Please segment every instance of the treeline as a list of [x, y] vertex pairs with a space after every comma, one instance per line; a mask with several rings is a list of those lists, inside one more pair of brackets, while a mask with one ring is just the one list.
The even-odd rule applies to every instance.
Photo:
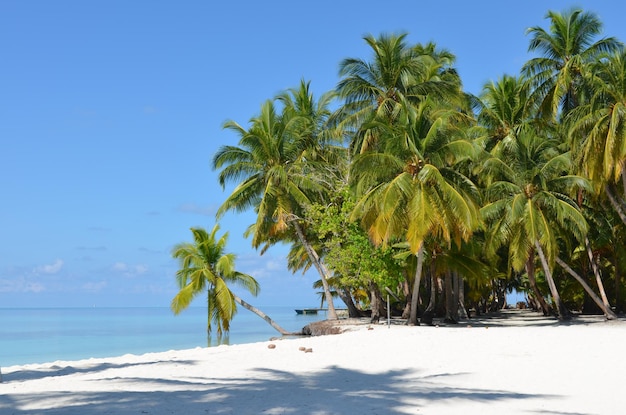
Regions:
[[372, 53], [367, 59], [347, 58], [340, 63], [339, 82], [334, 90], [315, 98], [307, 81], [265, 102], [245, 126], [229, 120], [223, 127], [237, 134], [239, 143], [221, 147], [211, 160], [222, 185], [237, 184], [218, 211], [218, 220], [225, 212], [253, 210], [257, 218], [247, 231], [254, 247], [263, 251], [277, 243], [289, 243], [288, 266], [293, 272], [315, 268], [331, 320], [336, 317], [332, 298], [341, 299], [353, 317], [369, 312], [374, 320], [385, 313], [389, 295], [393, 314], [405, 316], [411, 324], [428, 323], [437, 315], [453, 322], [465, 317], [470, 308], [480, 313], [505, 306], [506, 294], [514, 290], [525, 293], [528, 306], [567, 320], [573, 311], [600, 312], [611, 318], [623, 309], [625, 290], [621, 276], [626, 268], [626, 49], [615, 37], [601, 37], [602, 23], [595, 14], [574, 9], [548, 13], [549, 28], [528, 28], [529, 50], [537, 56], [524, 63], [518, 75], [505, 75], [485, 85], [479, 97], [464, 92], [453, 54], [435, 44], [409, 44], [405, 33], [364, 37]]

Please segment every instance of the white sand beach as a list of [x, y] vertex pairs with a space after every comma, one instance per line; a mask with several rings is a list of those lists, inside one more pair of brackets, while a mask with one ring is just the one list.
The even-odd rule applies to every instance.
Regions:
[[605, 415], [625, 413], [626, 394], [622, 385], [626, 371], [622, 348], [626, 341], [626, 321], [605, 322], [601, 317], [578, 317], [571, 323], [561, 324], [528, 311], [515, 311], [498, 318], [484, 318], [449, 327], [413, 327], [397, 324], [347, 326], [343, 334], [269, 341], [258, 343], [110, 358], [20, 366], [3, 367], [0, 388], [0, 415], [37, 414], [81, 415], [88, 414], [306, 414], [319, 415], [342, 414], [531, 414]]

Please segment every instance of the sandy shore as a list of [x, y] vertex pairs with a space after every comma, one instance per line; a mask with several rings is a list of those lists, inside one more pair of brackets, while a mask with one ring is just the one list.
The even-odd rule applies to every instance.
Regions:
[[59, 414], [68, 415], [101, 414], [317, 414], [527, 414], [612, 415], [626, 412], [626, 394], [622, 385], [626, 372], [623, 348], [626, 343], [626, 321], [606, 322], [600, 317], [577, 318], [572, 324], [560, 324], [530, 312], [516, 311], [497, 318], [475, 320], [452, 327], [409, 327], [402, 325], [370, 325], [348, 326], [344, 334], [272, 341], [250, 344], [76, 361], [21, 366], [3, 367], [0, 388], [0, 414]]

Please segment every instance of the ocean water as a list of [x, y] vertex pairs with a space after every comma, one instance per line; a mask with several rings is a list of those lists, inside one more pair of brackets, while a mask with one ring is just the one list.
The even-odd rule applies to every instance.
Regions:
[[[89, 358], [107, 357], [201, 347], [218, 345], [215, 332], [209, 342], [206, 331], [207, 315], [206, 308], [191, 307], [175, 317], [168, 308], [22, 308], [16, 309], [0, 308], [0, 367], [5, 366], [52, 362], [59, 360], [76, 360]], [[256, 315], [240, 307], [231, 325], [230, 335], [222, 340], [222, 344], [238, 344], [265, 341], [280, 334]], [[274, 307], [258, 307], [288, 331], [299, 331], [308, 323], [325, 319], [325, 312], [320, 312], [316, 315], [297, 315], [294, 307]]]

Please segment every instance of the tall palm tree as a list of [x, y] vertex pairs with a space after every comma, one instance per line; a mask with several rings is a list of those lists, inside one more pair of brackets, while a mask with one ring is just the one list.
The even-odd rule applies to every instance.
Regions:
[[400, 118], [403, 112], [411, 110], [411, 103], [415, 104], [427, 97], [448, 97], [457, 95], [460, 83], [458, 77], [450, 67], [454, 60], [454, 56], [446, 50], [437, 49], [435, 44], [409, 46], [406, 42], [406, 34], [388, 35], [383, 34], [376, 38], [368, 34], [364, 39], [374, 53], [371, 61], [355, 58], [344, 59], [340, 65], [340, 74], [342, 78], [337, 86], [338, 95], [344, 100], [343, 104], [334, 116], [347, 130], [352, 131], [351, 148], [354, 153], [364, 152], [375, 147], [380, 132], [376, 124], [369, 123], [376, 119], [392, 124]]
[[235, 270], [235, 254], [224, 252], [228, 237], [228, 233], [224, 234], [217, 240], [219, 225], [215, 225], [210, 234], [204, 228], [190, 228], [195, 242], [177, 244], [172, 251], [172, 256], [178, 260], [180, 268], [176, 274], [176, 280], [180, 289], [171, 302], [171, 308], [174, 313], [178, 314], [189, 306], [193, 299], [202, 293], [207, 291], [208, 312], [207, 331], [210, 336], [214, 323], [219, 338], [230, 330], [230, 324], [237, 310], [236, 304], [239, 304], [262, 318], [283, 335], [290, 334], [262, 312], [244, 301], [231, 290], [229, 286], [236, 285], [244, 288], [256, 297], [259, 291], [259, 285], [253, 277]]
[[[529, 102], [530, 84], [523, 76], [518, 77], [505, 75], [496, 80], [486, 84], [478, 102], [479, 113], [477, 119], [483, 132], [477, 141], [486, 152], [482, 157], [483, 161], [487, 160], [492, 157], [499, 157], [507, 143], [516, 142], [521, 131], [533, 122], [532, 118], [536, 111]], [[533, 293], [533, 298], [538, 304], [546, 316], [550, 311], [550, 307], [545, 300], [539, 289], [535, 276], [534, 248], [530, 250], [525, 267], [530, 289]], [[479, 178], [485, 186], [489, 186], [491, 177], [479, 174]], [[496, 260], [495, 249], [491, 259]], [[487, 165], [494, 161], [487, 161]]]
[[508, 245], [510, 263], [513, 270], [520, 271], [526, 267], [530, 277], [532, 275], [533, 259], [535, 252], [539, 255], [540, 261], [554, 301], [557, 307], [559, 319], [568, 319], [569, 313], [562, 302], [552, 275], [552, 268], [558, 254], [557, 233], [559, 227], [575, 235], [578, 241], [584, 241], [587, 229], [586, 221], [572, 198], [568, 196], [573, 189], [586, 187], [584, 178], [566, 174], [572, 169], [569, 154], [558, 151], [558, 141], [541, 135], [532, 127], [528, 125], [521, 129], [516, 137], [503, 140], [493, 151], [493, 157], [485, 162], [483, 173], [491, 178], [485, 192], [487, 204], [480, 210], [488, 226], [486, 247], [493, 253], [502, 246]]
[[473, 145], [465, 140], [457, 140], [451, 122], [456, 115], [455, 111], [443, 109], [438, 103], [428, 98], [413, 109], [416, 116], [394, 125], [380, 124], [382, 144], [379, 151], [368, 151], [356, 157], [352, 169], [357, 191], [361, 198], [356, 207], [354, 216], [360, 218], [375, 243], [384, 244], [403, 239], [407, 241], [411, 253], [417, 257], [416, 273], [413, 284], [409, 324], [418, 324], [417, 313], [419, 290], [424, 262], [425, 240], [431, 236], [447, 243], [453, 241], [460, 245], [462, 240], [468, 240], [478, 225], [478, 190], [469, 179], [453, 168], [454, 164], [472, 155], [474, 151]]
[[[251, 119], [248, 130], [234, 121], [225, 122], [224, 128], [234, 131], [240, 138], [238, 146], [222, 146], [213, 157], [213, 169], [220, 169], [219, 182], [224, 187], [228, 181], [239, 183], [217, 211], [218, 218], [229, 210], [242, 211], [253, 208], [257, 215], [257, 220], [251, 228], [253, 246], [270, 245], [277, 242], [298, 240], [305, 249], [311, 261], [321, 276], [328, 306], [328, 319], [338, 319], [327, 280], [331, 275], [308, 238], [303, 217], [304, 207], [323, 195], [324, 185], [312, 172], [318, 160], [309, 156], [313, 153], [321, 151], [321, 135], [314, 130], [320, 125], [319, 119], [306, 116], [306, 107], [313, 109], [316, 105], [302, 103], [303, 96], [312, 101], [314, 97], [307, 91], [301, 91], [309, 85], [302, 82], [300, 91], [293, 92], [294, 96], [290, 101], [284, 96], [280, 99], [293, 103], [284, 107], [282, 112], [277, 111], [274, 101], [268, 101], [262, 106], [260, 115]], [[315, 108], [316, 115], [323, 111]]]
[[481, 97], [478, 101], [479, 107], [478, 122], [485, 130], [485, 134], [479, 141], [486, 151], [490, 151], [505, 138], [515, 137], [522, 125], [528, 122], [531, 110], [528, 103], [529, 84], [524, 78], [507, 75], [503, 75], [497, 81], [493, 81], [485, 85]]
[[[603, 190], [615, 210], [626, 225], [626, 76], [626, 49], [621, 52], [607, 55], [592, 67], [591, 75], [587, 79], [587, 87], [593, 92], [588, 102], [573, 111], [566, 120], [571, 124], [570, 137], [581, 161], [582, 170], [592, 181], [598, 190]], [[621, 180], [622, 186], [618, 186]]]
[[542, 56], [529, 60], [522, 69], [523, 73], [532, 81], [535, 88], [534, 94], [543, 113], [554, 118], [561, 111], [566, 113], [577, 106], [580, 102], [580, 84], [586, 65], [596, 60], [603, 53], [614, 51], [620, 49], [620, 43], [613, 37], [604, 38], [594, 41], [602, 30], [602, 24], [599, 18], [593, 13], [573, 8], [562, 13], [549, 11], [546, 16], [551, 22], [549, 32], [538, 26], [529, 28], [527, 32], [531, 37], [528, 51], [539, 51]]

